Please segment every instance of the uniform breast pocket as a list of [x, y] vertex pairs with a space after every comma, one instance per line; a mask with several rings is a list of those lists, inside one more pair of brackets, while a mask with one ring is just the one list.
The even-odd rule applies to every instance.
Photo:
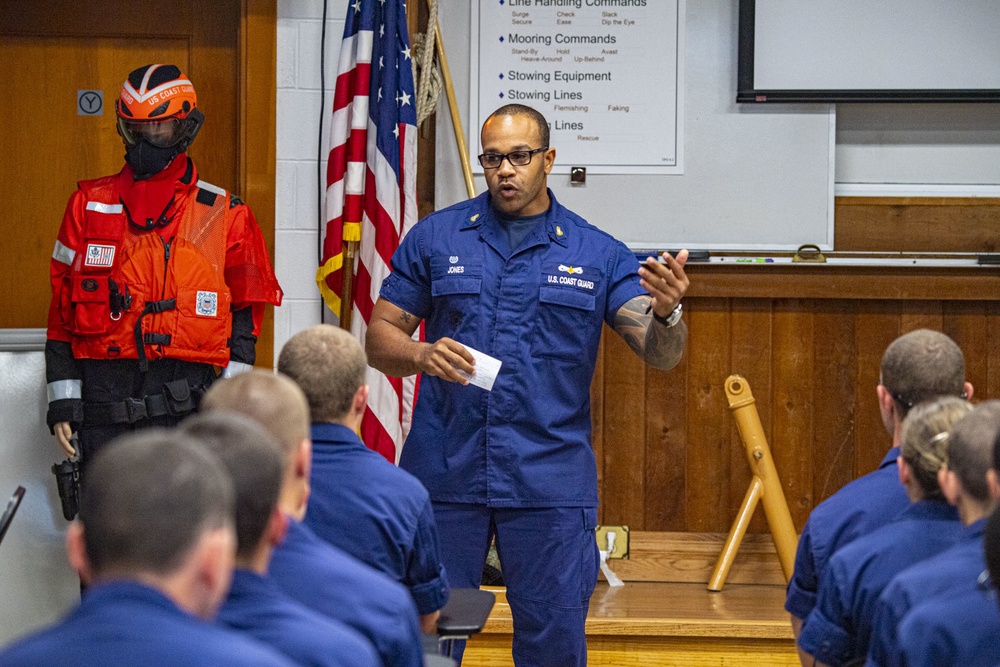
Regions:
[[431, 293], [433, 301], [434, 317], [451, 338], [457, 335], [466, 337], [473, 333], [476, 322], [482, 288], [482, 260], [453, 256], [433, 257], [431, 263], [432, 278]]
[[544, 285], [540, 287], [538, 308], [532, 344], [532, 355], [536, 357], [581, 361], [600, 334], [600, 318], [596, 312], [596, 296], [592, 294], [571, 288]]

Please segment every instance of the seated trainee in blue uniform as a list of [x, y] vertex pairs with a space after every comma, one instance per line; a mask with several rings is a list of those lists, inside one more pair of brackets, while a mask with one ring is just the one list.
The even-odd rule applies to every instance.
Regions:
[[955, 397], [946, 397], [914, 407], [903, 422], [899, 476], [912, 503], [890, 523], [842, 548], [831, 559], [824, 576], [817, 605], [806, 621], [799, 642], [800, 649], [821, 664], [839, 667], [867, 655], [870, 640], [872, 617], [876, 600], [890, 580], [903, 569], [953, 546], [960, 536], [962, 527], [956, 510], [944, 500], [938, 481], [938, 473], [945, 459], [948, 430], [972, 408], [966, 401]]
[[899, 626], [899, 645], [902, 652], [902, 662], [909, 667], [993, 667], [1000, 663], [1000, 611], [997, 600], [997, 591], [990, 580], [985, 580], [977, 589], [950, 596], [931, 599], [914, 608], [903, 619]]
[[801, 622], [807, 618], [815, 606], [822, 579], [830, 557], [840, 548], [886, 524], [910, 504], [905, 490], [898, 480], [898, 467], [900, 425], [911, 407], [920, 402], [947, 395], [971, 398], [974, 389], [965, 379], [965, 362], [961, 349], [943, 333], [922, 329], [902, 335], [886, 348], [881, 361], [880, 380], [876, 393], [884, 426], [894, 442], [877, 470], [853, 481], [814, 508], [800, 536], [793, 574], [788, 585], [785, 608], [791, 615], [796, 636], [801, 632]]
[[258, 665], [280, 667], [295, 664], [267, 646], [209, 623], [229, 587], [236, 542], [233, 526], [233, 494], [231, 482], [217, 460], [196, 443], [178, 433], [153, 429], [114, 440], [91, 461], [77, 519], [67, 530], [68, 559], [88, 587], [81, 604], [55, 625], [14, 643], [0, 653], [0, 663], [6, 667], [140, 665], [153, 667], [228, 666]]
[[242, 415], [216, 411], [191, 417], [182, 424], [183, 430], [218, 458], [230, 475], [234, 489], [237, 542], [236, 565], [230, 590], [219, 611], [217, 622], [224, 627], [243, 633], [278, 650], [300, 665], [338, 667], [376, 667], [380, 662], [372, 645], [361, 635], [345, 625], [312, 611], [287, 596], [266, 575], [272, 549], [283, 537], [287, 520], [276, 506], [284, 475], [284, 464], [280, 445], [273, 436], [256, 423]]
[[950, 549], [904, 570], [891, 581], [879, 598], [875, 610], [872, 638], [866, 665], [881, 667], [894, 667], [902, 665], [896, 632], [898, 624], [909, 610], [928, 599], [974, 590], [978, 579], [985, 568], [983, 549], [983, 531], [986, 521], [995, 504], [988, 487], [987, 474], [993, 462], [994, 442], [1000, 432], [1000, 401], [988, 401], [979, 405], [952, 428], [948, 437], [947, 461], [939, 475], [942, 490], [948, 502], [957, 508], [964, 527], [960, 541]]
[[278, 439], [285, 462], [285, 476], [278, 505], [288, 519], [288, 529], [284, 539], [273, 551], [267, 574], [283, 592], [313, 610], [346, 624], [364, 635], [375, 647], [385, 667], [421, 667], [423, 660], [418, 614], [408, 590], [382, 573], [320, 539], [302, 523], [310, 490], [311, 444], [309, 437], [309, 411], [305, 396], [295, 383], [280, 374], [254, 370], [212, 385], [200, 406], [201, 411], [230, 410], [252, 418]]
[[[959, 665], [963, 667], [973, 667], [977, 665], [1000, 665], [1000, 657], [996, 654], [1000, 645], [1000, 616], [996, 615], [998, 609], [994, 582], [1000, 581], [1000, 511], [995, 510], [987, 519], [983, 537], [983, 548], [987, 569], [980, 578], [976, 591], [961, 593], [946, 599], [928, 601], [912, 610], [903, 620], [899, 628], [900, 644], [906, 665]], [[990, 491], [994, 497], [1000, 497], [1000, 481], [997, 476], [1000, 469], [1000, 449], [994, 444], [994, 464], [988, 474]]]
[[359, 342], [347, 332], [329, 325], [316, 325], [291, 336], [279, 354], [278, 369], [298, 384], [308, 400], [312, 423], [313, 458], [310, 478], [311, 490], [304, 523], [319, 537], [407, 586], [420, 615], [423, 632], [434, 632], [438, 612], [448, 600], [448, 585], [439, 550], [437, 532], [427, 489], [415, 478], [366, 447], [356, 433], [366, 408], [368, 388], [364, 381], [368, 363]]

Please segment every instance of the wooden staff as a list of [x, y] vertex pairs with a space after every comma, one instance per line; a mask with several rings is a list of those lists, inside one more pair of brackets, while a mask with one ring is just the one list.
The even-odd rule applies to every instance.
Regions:
[[341, 270], [343, 275], [340, 320], [340, 328], [350, 331], [351, 327], [353, 308], [354, 262], [359, 241], [345, 241], [343, 248], [343, 262]]
[[743, 502], [708, 583], [709, 591], [721, 591], [758, 502], [763, 500], [765, 513], [771, 534], [786, 581], [790, 580], [793, 570], [798, 538], [791, 517], [755, 405], [755, 401], [746, 380], [738, 375], [731, 375], [726, 380], [725, 389], [730, 408], [736, 420], [753, 476]]

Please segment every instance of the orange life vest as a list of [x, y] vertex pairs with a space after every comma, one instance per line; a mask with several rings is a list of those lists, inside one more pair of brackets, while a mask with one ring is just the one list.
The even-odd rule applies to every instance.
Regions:
[[169, 358], [225, 366], [229, 360], [228, 340], [231, 334], [230, 292], [224, 280], [227, 230], [226, 217], [231, 197], [225, 190], [199, 181], [182, 207], [176, 236], [166, 240], [155, 231], [141, 231], [129, 226], [116, 187], [117, 175], [79, 183], [87, 202], [81, 243], [72, 263], [61, 308], [64, 324], [71, 337], [73, 356], [78, 359], [141, 359]]

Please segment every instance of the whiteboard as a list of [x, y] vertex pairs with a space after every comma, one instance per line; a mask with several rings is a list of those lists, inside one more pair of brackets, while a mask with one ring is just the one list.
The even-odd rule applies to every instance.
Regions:
[[[561, 203], [635, 249], [686, 247], [713, 250], [792, 250], [808, 242], [830, 250], [833, 243], [833, 150], [835, 138], [835, 115], [833, 105], [774, 105], [746, 106], [735, 103], [736, 85], [738, 9], [734, 0], [699, 0], [686, 3], [684, 38], [684, 174], [674, 175], [588, 174], [586, 185], [573, 186], [565, 174], [550, 175], [548, 185]], [[466, 0], [439, 0], [439, 17], [463, 125], [469, 124], [470, 52], [470, 3]], [[443, 95], [438, 104], [437, 126], [435, 205], [439, 210], [467, 197], [446, 101]], [[481, 151], [477, 140], [468, 145], [471, 161]], [[475, 180], [479, 193], [485, 189], [485, 181], [478, 175]]]

